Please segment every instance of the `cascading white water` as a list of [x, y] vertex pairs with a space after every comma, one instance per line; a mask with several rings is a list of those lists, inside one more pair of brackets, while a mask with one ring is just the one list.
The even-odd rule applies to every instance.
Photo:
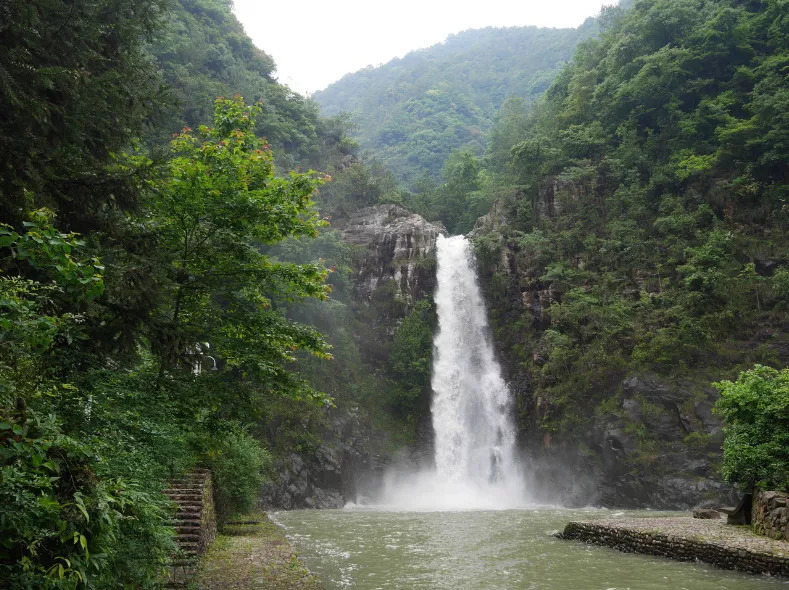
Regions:
[[477, 281], [470, 244], [464, 236], [444, 237], [439, 235], [437, 245], [438, 263], [436, 301], [439, 327], [434, 339], [432, 420], [435, 434], [435, 469], [414, 474], [392, 471], [387, 479], [382, 500], [384, 504], [404, 509], [431, 510], [496, 509], [523, 507], [527, 503], [515, 454], [515, 434], [510, 415], [511, 399], [489, 340], [486, 311]]
[[434, 342], [432, 422], [435, 434], [435, 462], [438, 475], [456, 482], [487, 486], [494, 486], [512, 481], [517, 477], [514, 454], [515, 436], [510, 417], [510, 395], [489, 341], [486, 311], [477, 281], [470, 244], [463, 235], [446, 238], [439, 236], [437, 244], [438, 265], [436, 301], [439, 326]]

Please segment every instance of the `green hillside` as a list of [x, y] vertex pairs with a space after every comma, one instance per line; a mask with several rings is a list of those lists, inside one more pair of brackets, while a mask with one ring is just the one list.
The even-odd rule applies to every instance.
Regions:
[[370, 67], [346, 76], [313, 96], [328, 115], [348, 110], [358, 127], [358, 139], [363, 150], [368, 150], [409, 186], [425, 173], [438, 180], [444, 162], [453, 150], [466, 147], [479, 156], [484, 150], [495, 114], [509, 96], [520, 96], [531, 102], [549, 86], [562, 64], [570, 58], [577, 43], [595, 33], [598, 27], [593, 19], [589, 19], [579, 29], [552, 29], [531, 27], [489, 28], [467, 31], [451, 36], [443, 43], [414, 52], [376, 68]]
[[253, 44], [232, 12], [231, 3], [224, 0], [175, 0], [165, 15], [157, 34], [147, 48], [154, 58], [168, 89], [171, 105], [149, 130], [149, 140], [159, 144], [169, 141], [170, 135], [185, 126], [195, 127], [211, 119], [215, 97], [239, 94], [250, 104], [262, 101], [262, 110], [256, 132], [266, 138], [277, 151], [277, 162], [285, 169], [297, 166], [326, 169], [332, 165], [332, 148], [341, 150], [340, 158], [353, 150], [353, 142], [339, 145], [344, 133], [344, 123], [322, 118], [315, 102], [292, 91], [277, 81], [274, 75], [275, 65], [272, 58]]
[[[698, 442], [698, 452], [713, 451], [719, 443], [694, 430], [693, 406], [709, 396], [709, 383], [758, 362], [782, 366], [789, 360], [786, 334], [789, 303], [789, 250], [786, 200], [789, 196], [789, 18], [785, 1], [640, 0], [631, 11], [614, 18], [599, 40], [585, 41], [529, 115], [511, 119], [521, 140], [512, 146], [510, 161], [499, 169], [481, 171], [500, 196], [494, 210], [477, 231], [477, 241], [499, 340], [519, 378], [529, 383], [530, 395], [523, 399], [525, 418], [535, 429], [572, 439], [588, 438], [591, 426], [613, 419], [637, 442], [628, 467], [642, 477], [645, 468], [677, 470], [668, 453]], [[649, 422], [649, 411], [662, 412], [661, 401], [642, 399], [639, 420], [622, 407], [624, 383], [632, 376], [649, 375], [665, 384], [681, 414], [690, 416], [687, 441], [670, 440]]]

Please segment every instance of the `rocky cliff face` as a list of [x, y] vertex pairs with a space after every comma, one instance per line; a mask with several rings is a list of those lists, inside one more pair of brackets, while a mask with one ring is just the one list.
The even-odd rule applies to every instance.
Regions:
[[[539, 366], [544, 360], [536, 341], [551, 322], [545, 311], [559, 296], [539, 281], [539, 265], [535, 260], [520, 253], [515, 241], [507, 238], [511, 213], [499, 202], [478, 222], [471, 236], [477, 246], [481, 282], [487, 296], [500, 359], [517, 400], [521, 440], [531, 473], [531, 489], [543, 500], [574, 505], [595, 504], [616, 507], [686, 508], [730, 498], [733, 489], [722, 482], [717, 472], [722, 437], [720, 420], [711, 412], [717, 395], [708, 380], [702, 383], [624, 369], [614, 380], [588, 391], [589, 403], [580, 412], [589, 418], [574, 431], [559, 433], [541, 430], [541, 421], [555, 411], [550, 402], [534, 395], [528, 365]], [[561, 206], [562, 199], [575, 198], [572, 186], [545, 183], [534, 206], [539, 215], [552, 216]], [[529, 363], [524, 363], [524, 354], [529, 356]], [[520, 333], [511, 328], [520, 325]]]
[[371, 303], [383, 288], [388, 295], [400, 300], [408, 307], [435, 289], [435, 246], [438, 235], [445, 234], [446, 230], [441, 223], [431, 223], [397, 205], [385, 204], [361, 209], [351, 218], [343, 232], [344, 240], [351, 244], [362, 247], [355, 265], [354, 290], [357, 302]]
[[261, 491], [260, 502], [264, 508], [272, 507], [285, 509], [310, 508], [328, 509], [341, 508], [348, 502], [357, 501], [357, 488], [365, 486], [367, 478], [379, 468], [374, 439], [359, 409], [352, 407], [330, 411], [320, 446], [312, 453], [291, 453], [277, 460], [275, 477], [265, 483]]
[[[387, 204], [360, 209], [343, 227], [343, 241], [356, 247], [352, 268], [352, 312], [358, 322], [354, 336], [360, 356], [371, 375], [385, 375], [394, 334], [399, 324], [415, 303], [432, 295], [435, 288], [436, 242], [438, 235], [447, 232], [442, 225], [431, 223], [399, 206]], [[336, 508], [358, 500], [358, 491], [370, 489], [394, 450], [384, 433], [374, 431], [366, 409], [347, 404], [328, 411], [322, 442], [314, 453], [304, 454], [293, 453], [279, 459], [275, 467], [276, 477], [262, 489], [261, 504], [268, 507], [295, 508]], [[424, 401], [423, 422], [417, 426], [418, 446], [424, 446], [432, 436], [428, 399]]]

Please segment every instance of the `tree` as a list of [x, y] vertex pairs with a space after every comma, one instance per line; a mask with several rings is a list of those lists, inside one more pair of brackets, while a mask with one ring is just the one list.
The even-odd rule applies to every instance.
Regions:
[[727, 481], [743, 484], [755, 484], [764, 489], [780, 489], [789, 490], [789, 369], [778, 370], [762, 365], [755, 365], [753, 369], [741, 373], [736, 382], [722, 381], [714, 384], [720, 395], [715, 407], [716, 412], [722, 416], [724, 421], [724, 435], [722, 473]]
[[[21, 234], [6, 224], [0, 224], [0, 251], [5, 255], [0, 260], [0, 579], [7, 588], [52, 588], [107, 587], [121, 580], [133, 587], [154, 587], [163, 564], [174, 548], [168, 528], [168, 502], [148, 486], [140, 487], [106, 473], [106, 457], [100, 457], [94, 441], [65, 433], [53, 410], [60, 401], [72, 399], [78, 388], [66, 378], [57, 351], [83, 340], [85, 316], [78, 311], [104, 291], [103, 268], [97, 259], [85, 256], [84, 243], [76, 234], [60, 232], [52, 226], [53, 214], [46, 210], [36, 210], [24, 224], [27, 231]], [[85, 418], [86, 405], [71, 409]], [[24, 278], [25, 274], [34, 274], [38, 279]]]
[[0, 218], [15, 225], [23, 221], [29, 209], [46, 205], [65, 215], [60, 219], [70, 229], [85, 231], [96, 227], [111, 205], [133, 207], [137, 195], [134, 183], [126, 176], [112, 176], [105, 170], [113, 153], [123, 150], [161, 104], [161, 82], [155, 65], [144, 53], [143, 44], [157, 26], [163, 0], [97, 0], [89, 2], [63, 2], [51, 0], [11, 0], [0, 5]]
[[264, 253], [265, 247], [289, 236], [315, 236], [321, 223], [312, 207], [312, 195], [322, 181], [313, 174], [291, 173], [288, 178], [275, 178], [272, 153], [267, 143], [254, 136], [255, 117], [260, 111], [259, 106], [245, 106], [241, 97], [216, 100], [213, 128], [201, 126], [196, 133], [187, 128], [172, 141], [174, 154], [163, 179], [152, 187], [148, 223], [157, 236], [157, 259], [164, 293], [152, 321], [150, 339], [160, 360], [162, 373], [179, 369], [192, 370], [209, 344], [222, 373], [271, 392], [320, 397], [315, 391], [306, 391], [286, 366], [298, 349], [328, 359], [328, 346], [314, 329], [288, 321], [277, 303], [313, 297], [321, 299], [327, 298], [326, 270], [318, 265], [277, 263]]

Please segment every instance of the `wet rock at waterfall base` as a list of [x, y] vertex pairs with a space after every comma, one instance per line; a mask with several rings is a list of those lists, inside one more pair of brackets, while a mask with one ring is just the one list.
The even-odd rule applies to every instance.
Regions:
[[702, 519], [721, 519], [721, 513], [714, 509], [695, 509], [693, 512], [693, 518]]

